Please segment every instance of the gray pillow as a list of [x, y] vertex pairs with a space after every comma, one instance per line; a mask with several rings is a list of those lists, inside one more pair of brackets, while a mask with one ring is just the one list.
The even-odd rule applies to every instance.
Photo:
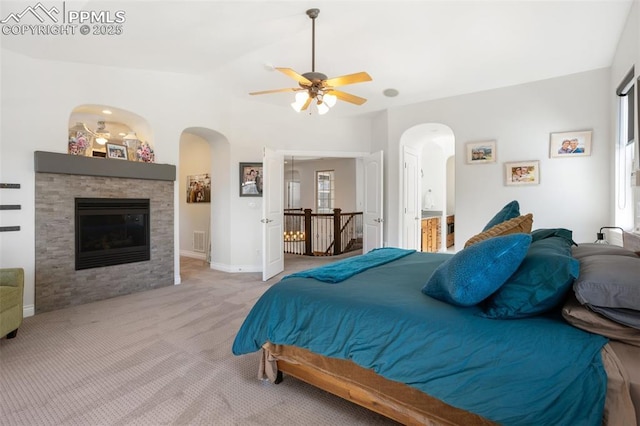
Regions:
[[572, 247], [572, 253], [575, 258], [580, 259], [588, 256], [599, 255], [611, 255], [626, 256], [638, 258], [634, 251], [615, 245], [588, 243], [583, 243], [576, 246]]
[[599, 307], [610, 308], [622, 308], [640, 311], [640, 257], [609, 255], [591, 255], [580, 260], [580, 273], [573, 286], [577, 299], [583, 304]]
[[589, 308], [598, 313], [618, 323], [631, 327], [640, 331], [640, 310], [635, 310], [619, 308], [607, 308], [589, 305], [588, 306]]
[[[640, 330], [627, 326], [608, 318], [601, 314], [595, 312], [579, 303], [573, 294], [570, 294], [565, 303], [562, 310], [562, 317], [569, 323], [575, 327], [632, 345], [640, 347]], [[638, 315], [640, 318], [640, 311]]]

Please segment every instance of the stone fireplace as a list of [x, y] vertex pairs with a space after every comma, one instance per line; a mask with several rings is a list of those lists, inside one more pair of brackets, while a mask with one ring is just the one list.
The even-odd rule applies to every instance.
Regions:
[[[175, 166], [162, 164], [150, 164], [100, 158], [81, 157], [64, 154], [35, 152], [35, 187], [35, 312], [39, 313], [174, 284], [174, 194]], [[149, 260], [138, 260], [127, 263], [76, 270], [76, 254], [75, 215], [77, 199], [103, 199], [108, 200], [127, 199], [148, 200]]]

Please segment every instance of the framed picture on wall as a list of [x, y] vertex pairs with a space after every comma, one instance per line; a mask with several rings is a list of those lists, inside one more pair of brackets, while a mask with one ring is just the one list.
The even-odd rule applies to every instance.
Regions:
[[505, 163], [505, 185], [535, 185], [539, 184], [540, 174], [539, 161], [526, 161], [524, 162], [511, 162]]
[[209, 173], [193, 175], [187, 175], [187, 203], [210, 203], [211, 195], [211, 179]]
[[591, 156], [591, 147], [592, 131], [570, 131], [572, 132], [550, 133], [550, 158], [562, 158], [585, 156]]
[[128, 155], [127, 148], [122, 145], [107, 143], [106, 146], [106, 154], [107, 158], [111, 159], [128, 160]]
[[262, 163], [240, 163], [239, 166], [239, 192], [241, 197], [262, 197], [263, 181], [263, 167]]
[[492, 163], [496, 161], [496, 140], [489, 140], [491, 141], [477, 142], [473, 142], [467, 143], [466, 148], [466, 158], [468, 164], [475, 164]]

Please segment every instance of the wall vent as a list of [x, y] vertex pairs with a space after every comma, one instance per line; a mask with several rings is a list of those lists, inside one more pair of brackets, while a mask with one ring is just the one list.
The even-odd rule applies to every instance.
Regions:
[[199, 252], [203, 253], [206, 252], [206, 232], [204, 231], [194, 231], [193, 234], [193, 251], [195, 252]]

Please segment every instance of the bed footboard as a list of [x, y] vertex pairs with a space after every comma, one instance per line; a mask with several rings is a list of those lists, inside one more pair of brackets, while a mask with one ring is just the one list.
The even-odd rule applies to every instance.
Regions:
[[[494, 425], [494, 423], [477, 415], [451, 406], [414, 388], [404, 384], [388, 380], [349, 361], [324, 357], [300, 348], [267, 343], [263, 346], [264, 354], [260, 375], [266, 375], [272, 381], [277, 380], [279, 373], [284, 373], [406, 425]], [[277, 366], [269, 366], [273, 362]]]

